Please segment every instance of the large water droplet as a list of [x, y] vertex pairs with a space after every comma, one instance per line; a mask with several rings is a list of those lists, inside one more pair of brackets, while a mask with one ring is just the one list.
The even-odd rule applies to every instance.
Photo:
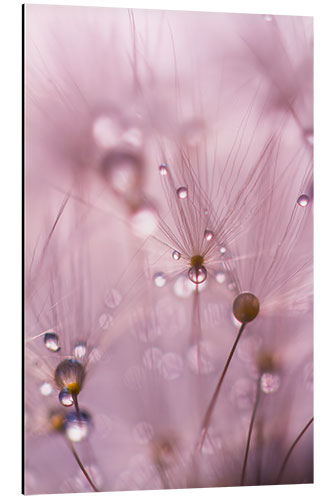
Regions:
[[206, 241], [211, 241], [213, 239], [214, 235], [213, 231], [206, 229], [204, 233], [204, 237]]
[[302, 207], [306, 207], [309, 203], [309, 196], [305, 194], [302, 194], [297, 200], [298, 205]]
[[167, 278], [165, 274], [162, 272], [157, 272], [159, 273], [155, 273], [153, 277], [153, 281], [156, 287], [160, 288], [165, 286], [167, 282]]
[[166, 176], [168, 173], [168, 168], [166, 164], [164, 163], [159, 166], [159, 172], [161, 176]]
[[70, 393], [66, 387], [64, 387], [59, 393], [59, 400], [62, 405], [66, 407], [72, 406], [74, 402], [72, 394]]
[[49, 351], [57, 352], [60, 350], [59, 339], [58, 335], [54, 333], [46, 333], [44, 336], [44, 343], [47, 349], [51, 350]]
[[91, 419], [89, 415], [85, 412], [81, 411], [80, 414], [80, 420], [76, 412], [72, 412], [67, 415], [65, 421], [65, 432], [68, 439], [73, 442], [79, 442], [83, 440], [88, 436], [90, 425]]
[[207, 271], [205, 267], [203, 266], [197, 268], [193, 266], [189, 269], [188, 274], [188, 276], [191, 281], [196, 284], [200, 284], [204, 282], [207, 278]]
[[261, 389], [265, 394], [269, 394], [273, 393], [277, 391], [280, 385], [280, 377], [276, 374], [268, 373], [264, 373], [261, 377], [260, 381], [260, 385]]
[[177, 197], [180, 199], [186, 199], [188, 195], [188, 191], [187, 187], [181, 187], [177, 189]]
[[180, 252], [179, 252], [176, 250], [174, 250], [172, 254], [172, 258], [177, 261], [181, 258], [181, 256]]

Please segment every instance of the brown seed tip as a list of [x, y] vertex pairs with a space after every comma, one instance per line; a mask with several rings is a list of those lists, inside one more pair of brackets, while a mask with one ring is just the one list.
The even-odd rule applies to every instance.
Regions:
[[259, 301], [257, 297], [251, 293], [247, 292], [242, 292], [244, 293], [239, 294], [234, 301], [233, 306], [233, 313], [236, 319], [242, 323], [249, 323], [255, 319], [259, 312], [260, 306]]

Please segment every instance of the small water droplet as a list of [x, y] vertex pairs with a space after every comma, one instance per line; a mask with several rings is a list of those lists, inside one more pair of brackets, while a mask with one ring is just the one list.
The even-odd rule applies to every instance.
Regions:
[[211, 241], [213, 239], [214, 235], [213, 231], [209, 230], [206, 229], [204, 233], [204, 237], [206, 240], [207, 241]]
[[188, 189], [185, 187], [181, 187], [177, 189], [177, 197], [180, 199], [186, 199], [188, 195]]
[[217, 271], [215, 274], [215, 279], [218, 284], [223, 284], [225, 282], [226, 278], [225, 274], [221, 271]]
[[66, 387], [64, 387], [59, 393], [59, 400], [62, 405], [66, 407], [72, 406], [74, 402], [72, 394], [70, 393]]
[[59, 339], [57, 334], [53, 333], [46, 333], [44, 336], [44, 344], [46, 347], [48, 349], [53, 352], [57, 352], [60, 350]]
[[40, 387], [40, 391], [43, 396], [48, 396], [52, 394], [53, 390], [53, 388], [51, 384], [47, 382], [43, 382]]
[[65, 432], [68, 439], [73, 442], [79, 442], [85, 439], [88, 435], [91, 419], [89, 415], [86, 412], [82, 411], [80, 413], [80, 420], [76, 412], [72, 412], [67, 415], [65, 421]]
[[153, 281], [156, 287], [160, 288], [165, 286], [167, 282], [167, 278], [165, 274], [162, 272], [157, 272], [159, 273], [155, 273], [153, 277]]
[[188, 276], [191, 281], [196, 284], [200, 284], [207, 280], [207, 272], [206, 268], [203, 266], [197, 268], [193, 266], [189, 269], [188, 274]]
[[172, 258], [177, 261], [181, 258], [181, 256], [180, 252], [179, 252], [176, 250], [174, 250], [172, 254]]
[[227, 250], [226, 247], [222, 246], [220, 246], [219, 249], [219, 251], [221, 255], [225, 255]]
[[78, 342], [74, 347], [74, 351], [73, 353], [75, 358], [81, 359], [84, 358], [87, 352], [87, 346], [85, 342]]
[[164, 163], [159, 166], [159, 172], [161, 176], [166, 176], [168, 173], [168, 168], [166, 164]]
[[302, 194], [297, 200], [298, 205], [302, 207], [306, 207], [309, 203], [310, 200], [309, 199], [308, 195], [304, 194]]
[[276, 374], [268, 373], [264, 373], [261, 377], [260, 381], [260, 385], [261, 389], [265, 394], [269, 394], [273, 393], [277, 391], [280, 385], [280, 377]]

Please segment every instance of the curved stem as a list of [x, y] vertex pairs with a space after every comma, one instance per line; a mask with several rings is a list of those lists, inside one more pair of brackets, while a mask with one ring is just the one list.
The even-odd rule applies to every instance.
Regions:
[[224, 368], [217, 385], [205, 415], [201, 428], [201, 432], [199, 440], [197, 447], [197, 450], [201, 451], [208, 429], [211, 417], [222, 385], [225, 376], [234, 353], [240, 338], [244, 330], [246, 323], [242, 323], [235, 341], [233, 345]]
[[76, 451], [72, 442], [68, 440], [68, 444], [80, 468], [87, 480], [93, 490], [93, 491], [97, 492], [99, 491], [93, 482], [88, 473], [86, 469], [80, 459]]
[[258, 406], [259, 405], [260, 395], [260, 378], [259, 378], [257, 383], [256, 396], [249, 427], [247, 440], [244, 457], [242, 470], [241, 477], [240, 485], [243, 486], [244, 484], [245, 477], [248, 457], [250, 445], [254, 423]]
[[281, 466], [279, 473], [277, 477], [276, 484], [279, 484], [282, 478], [286, 465], [291, 454], [293, 450], [306, 431], [310, 426], [312, 423], [314, 419], [314, 417], [312, 417], [299, 434], [289, 449], [285, 458]]

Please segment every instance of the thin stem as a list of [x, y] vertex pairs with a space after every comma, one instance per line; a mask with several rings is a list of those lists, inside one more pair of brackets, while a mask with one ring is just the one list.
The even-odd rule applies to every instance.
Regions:
[[199, 442], [197, 446], [197, 450], [201, 451], [208, 429], [208, 428], [212, 414], [225, 376], [232, 358], [240, 338], [244, 330], [246, 323], [242, 323], [235, 341], [233, 345], [224, 368], [217, 385], [205, 415], [201, 428], [201, 432]]
[[89, 475], [86, 469], [80, 459], [76, 451], [72, 442], [68, 440], [68, 444], [80, 468], [90, 485], [93, 490], [93, 491], [97, 492], [99, 491], [96, 487]]
[[74, 404], [78, 419], [80, 426], [82, 426], [82, 423], [81, 414], [78, 402], [77, 394], [72, 394]]
[[260, 378], [259, 378], [257, 383], [256, 396], [249, 427], [247, 440], [244, 457], [240, 484], [242, 487], [244, 484], [247, 464], [250, 445], [254, 423], [258, 406], [259, 405], [260, 395]]
[[306, 431], [310, 426], [312, 423], [314, 419], [314, 417], [313, 416], [299, 434], [295, 440], [292, 444], [283, 462], [278, 475], [277, 477], [276, 484], [279, 484], [281, 480], [288, 460], [293, 450]]

